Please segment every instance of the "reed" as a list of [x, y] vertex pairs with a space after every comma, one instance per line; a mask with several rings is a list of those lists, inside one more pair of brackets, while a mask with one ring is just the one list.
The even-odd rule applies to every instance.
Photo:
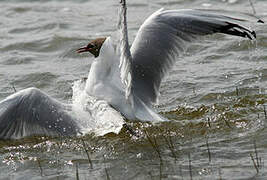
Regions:
[[193, 180], [192, 168], [191, 161], [191, 156], [189, 151], [188, 156], [189, 165], [188, 168], [189, 166], [190, 180]]
[[208, 137], [206, 137], [206, 144], [208, 153], [209, 161], [210, 163], [211, 161], [211, 155], [209, 146]]
[[166, 136], [168, 136], [167, 138], [164, 134], [163, 136], [163, 140], [164, 139], [173, 157], [175, 161], [176, 164], [177, 158], [175, 148], [173, 143], [172, 138], [169, 131], [168, 130], [168, 135]]
[[255, 139], [253, 145], [254, 143], [254, 151], [256, 159], [258, 169], [260, 167], [258, 153]]
[[124, 125], [123, 123], [123, 126], [127, 131], [128, 132], [133, 136], [137, 137], [138, 139], [140, 137], [130, 126], [125, 123]]
[[253, 163], [254, 167], [255, 168], [257, 173], [259, 173], [259, 170], [255, 160], [251, 152], [250, 155], [250, 156]]
[[13, 83], [12, 86], [12, 87], [15, 93], [18, 91], [16, 89]]
[[253, 14], [255, 15], [256, 14], [256, 10], [252, 1], [253, 0], [249, 0], [250, 5], [252, 9]]
[[109, 174], [107, 170], [107, 168], [105, 168], [105, 172], [107, 180], [110, 180], [110, 178]]
[[260, 169], [263, 167], [263, 163], [261, 157], [259, 157], [257, 148], [256, 143], [256, 142], [254, 139], [253, 146], [254, 144], [254, 148], [255, 158], [251, 152], [250, 155], [250, 156], [253, 163], [255, 169], [258, 175]]
[[14, 84], [8, 80], [8, 82], [11, 86], [14, 91], [15, 94], [17, 91]]
[[76, 180], [79, 180], [79, 169], [78, 171], [79, 167], [78, 169], [78, 163], [76, 161]]
[[93, 169], [93, 164], [88, 151], [88, 148], [85, 143], [82, 137], [81, 139], [83, 147], [88, 159], [88, 164], [90, 169]]
[[228, 121], [224, 118], [223, 119], [224, 121], [227, 126], [231, 129], [232, 129], [232, 128]]
[[42, 178], [44, 176], [43, 171], [43, 167], [42, 169], [41, 163], [38, 157], [37, 160], [38, 166], [40, 170], [40, 174]]
[[208, 117], [207, 119], [209, 128], [211, 128], [210, 118]]
[[156, 140], [155, 136], [154, 135], [152, 140], [152, 138], [145, 129], [144, 131], [149, 142], [157, 154], [160, 161], [159, 165], [161, 166], [159, 168], [160, 172], [159, 170], [160, 174], [160, 180], [162, 179], [162, 172], [163, 162], [159, 147], [159, 146]]
[[160, 151], [159, 146], [156, 140], [155, 136], [154, 135], [152, 140], [152, 138], [148, 133], [146, 130], [144, 131], [149, 142], [157, 154], [159, 159], [161, 160], [159, 161], [162, 161], [162, 157]]
[[107, 169], [106, 164], [106, 160], [104, 154], [103, 157], [105, 166], [105, 170], [106, 178], [108, 180], [110, 180], [110, 176]]
[[265, 115], [265, 119], [267, 119], [267, 118], [266, 105], [264, 103], [263, 107], [264, 115]]
[[179, 168], [181, 179], [182, 180], [183, 180], [183, 177], [182, 168], [180, 164]]
[[237, 85], [236, 88], [236, 96], [239, 96], [239, 89]]

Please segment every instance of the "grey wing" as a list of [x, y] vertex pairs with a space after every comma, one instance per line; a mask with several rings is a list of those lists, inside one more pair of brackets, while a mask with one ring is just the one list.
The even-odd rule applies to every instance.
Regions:
[[132, 45], [131, 50], [133, 62], [132, 63], [132, 86], [131, 93], [143, 100], [148, 105], [150, 105], [156, 101], [160, 85], [162, 79], [170, 69], [177, 58], [177, 55], [185, 50], [188, 44], [199, 36], [201, 36], [216, 33], [221, 33], [244, 37], [251, 39], [257, 38], [255, 32], [248, 29], [238, 24], [238, 23], [243, 22], [243, 20], [207, 12], [208, 11], [194, 10], [173, 10], [165, 11], [161, 9], [153, 14], [142, 24]]
[[68, 107], [58, 102], [39, 90], [35, 88], [29, 88], [18, 92], [8, 97], [0, 102], [0, 139], [15, 139], [33, 135], [48, 135], [55, 136], [53, 135], [69, 136], [78, 134], [79, 129], [78, 125], [75, 123], [75, 119], [67, 112]]

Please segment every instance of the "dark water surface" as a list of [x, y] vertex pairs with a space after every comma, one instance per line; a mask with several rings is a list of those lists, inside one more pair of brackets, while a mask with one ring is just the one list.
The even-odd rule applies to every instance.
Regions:
[[[136, 131], [138, 137], [130, 135], [124, 128], [119, 135], [110, 134], [102, 137], [96, 137], [89, 135], [77, 138], [57, 138], [35, 137], [14, 141], [0, 141], [0, 179], [76, 179], [133, 179], [200, 179], [267, 179], [267, 172], [264, 166], [267, 156], [266, 104], [267, 100], [267, 29], [266, 25], [257, 25], [252, 22], [251, 26], [257, 33], [257, 41], [252, 42], [245, 39], [217, 34], [205, 38], [191, 46], [184, 57], [180, 58], [173, 69], [163, 83], [161, 89], [161, 95], [156, 109], [172, 121], [155, 126], [148, 123], [128, 123]], [[100, 36], [107, 36], [116, 30], [118, 0], [84, 1], [31, 1], [7, 0], [0, 3], [0, 100], [13, 93], [14, 89], [19, 90], [34, 86], [63, 102], [70, 102], [72, 95], [72, 88], [73, 82], [87, 76], [93, 57], [86, 55], [76, 55], [75, 49]], [[219, 9], [252, 13], [252, 8], [247, 0], [149, 0], [143, 1], [137, 0], [129, 2], [128, 8], [129, 32], [131, 43], [139, 27], [147, 16], [162, 7], [169, 9], [196, 8]], [[253, 0], [257, 15], [267, 22], [266, 1]]]

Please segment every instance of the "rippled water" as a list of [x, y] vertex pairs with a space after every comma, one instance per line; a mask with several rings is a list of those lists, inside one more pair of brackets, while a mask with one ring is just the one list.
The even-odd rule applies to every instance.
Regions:
[[[267, 36], [266, 25], [257, 25], [252, 23], [251, 28], [257, 30], [257, 42], [251, 42], [245, 39], [220, 35], [208, 36], [191, 46], [184, 57], [180, 59], [163, 83], [161, 89], [161, 96], [156, 109], [172, 121], [158, 125], [152, 125], [148, 123], [128, 123], [139, 137], [132, 136], [125, 128], [119, 135], [109, 134], [102, 137], [95, 137], [89, 134], [83, 137], [66, 139], [58, 138], [35, 137], [14, 141], [0, 141], [0, 179], [76, 179], [129, 179], [196, 179], [266, 179], [267, 173], [264, 164], [267, 157], [266, 144], [267, 132], [265, 127], [267, 119], [264, 109], [267, 99], [266, 91], [267, 83]], [[87, 76], [93, 57], [82, 56], [75, 54], [75, 49], [85, 44], [90, 40], [100, 36], [107, 36], [116, 30], [118, 1], [103, 0], [99, 1], [30, 1], [8, 0], [0, 2], [0, 100], [13, 93], [14, 89], [19, 90], [33, 86], [39, 88], [61, 101], [66, 102], [71, 101], [73, 83]], [[159, 8], [164, 7], [171, 9], [194, 8], [223, 9], [234, 11], [253, 12], [248, 0], [197, 0], [185, 1], [165, 0], [146, 1], [136, 0], [129, 3], [128, 7], [130, 39], [132, 41], [139, 27], [147, 16]], [[263, 20], [267, 21], [266, 2], [262, 0], [253, 0], [256, 12]]]

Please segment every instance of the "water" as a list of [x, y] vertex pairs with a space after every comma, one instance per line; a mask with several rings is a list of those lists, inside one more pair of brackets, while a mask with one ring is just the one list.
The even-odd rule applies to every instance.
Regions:
[[[156, 109], [172, 121], [155, 126], [148, 123], [129, 122], [129, 126], [137, 133], [139, 137], [132, 136], [125, 128], [118, 135], [112, 134], [96, 137], [90, 134], [77, 138], [57, 138], [33, 137], [15, 141], [0, 141], [0, 179], [74, 179], [78, 177], [82, 179], [189, 179], [192, 174], [193, 179], [266, 179], [267, 173], [264, 164], [267, 158], [266, 143], [266, 116], [263, 111], [266, 103], [267, 72], [266, 57], [266, 25], [259, 25], [251, 24], [257, 33], [257, 42], [251, 42], [247, 40], [218, 34], [204, 38], [190, 47], [185, 57], [180, 59], [163, 83], [161, 89], [161, 95]], [[90, 40], [102, 36], [109, 36], [116, 28], [118, 2], [109, 0], [95, 1], [23, 1], [14, 0], [0, 2], [0, 43], [0, 100], [13, 93], [14, 89], [19, 90], [33, 86], [39, 88], [55, 98], [63, 102], [70, 102], [72, 98], [72, 88], [74, 83], [87, 76], [93, 57], [86, 55], [77, 55], [74, 50], [85, 44]], [[132, 42], [139, 27], [147, 16], [159, 8], [164, 7], [169, 9], [200, 8], [222, 9], [236, 11], [253, 12], [248, 1], [234, 0], [200, 0], [182, 1], [167, 0], [145, 1], [137, 0], [129, 3], [128, 11], [129, 29], [129, 37]], [[266, 2], [258, 0], [254, 5], [257, 13], [266, 22]], [[252, 156], [255, 164], [259, 164], [258, 172], [253, 163]], [[92, 162], [92, 167], [89, 162], [86, 150]]]

